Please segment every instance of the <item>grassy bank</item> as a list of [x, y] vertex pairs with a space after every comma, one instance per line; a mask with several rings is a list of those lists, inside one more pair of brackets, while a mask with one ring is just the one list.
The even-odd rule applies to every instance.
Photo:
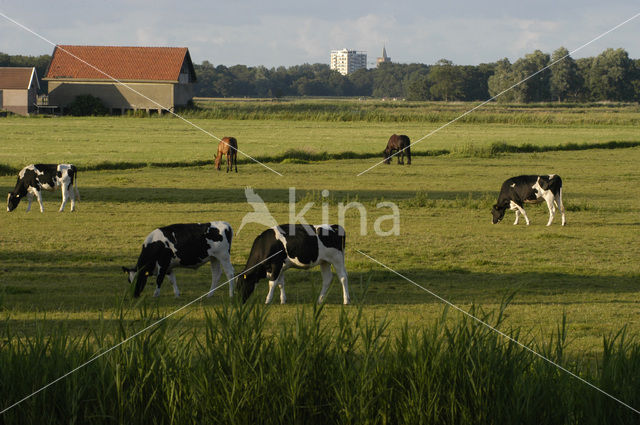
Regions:
[[[568, 424], [637, 423], [637, 414], [471, 319], [447, 320], [447, 311], [431, 323], [415, 330], [402, 325], [400, 332], [389, 337], [387, 319], [371, 320], [362, 317], [361, 311], [341, 311], [336, 325], [328, 326], [322, 308], [299, 308], [292, 320], [282, 323], [274, 334], [264, 331], [270, 310], [252, 303], [244, 306], [224, 305], [206, 313], [204, 333], [170, 331], [179, 322], [169, 321], [102, 356], [70, 376], [3, 414], [3, 423], [75, 423], [184, 424], [201, 423], [240, 424], [252, 423], [273, 424], [416, 424], [508, 424], [541, 423]], [[97, 332], [74, 339], [61, 327], [51, 334], [22, 338], [12, 332], [10, 323], [3, 324], [0, 357], [0, 393], [4, 394], [2, 409], [93, 357], [97, 347], [110, 347], [158, 318], [157, 313], [142, 304], [132, 322], [119, 318], [116, 334]], [[603, 339], [603, 355], [595, 362], [566, 355], [565, 350], [571, 337], [561, 322], [553, 335], [543, 342], [536, 342], [521, 329], [503, 329], [506, 333], [632, 406], [640, 405], [640, 345], [627, 339], [624, 330]], [[474, 307], [471, 312], [500, 329], [504, 308], [490, 313]], [[26, 370], [38, 379], [23, 379]]]

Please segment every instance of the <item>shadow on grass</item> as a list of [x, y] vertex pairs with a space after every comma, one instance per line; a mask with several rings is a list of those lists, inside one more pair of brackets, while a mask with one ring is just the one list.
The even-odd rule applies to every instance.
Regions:
[[[474, 272], [464, 269], [438, 270], [424, 267], [398, 270], [398, 272], [438, 295], [459, 303], [496, 303], [506, 292], [517, 291], [519, 295], [513, 304], [573, 304], [591, 296], [615, 297], [623, 302], [635, 302], [639, 276], [635, 275], [622, 276], [575, 274], [559, 272], [523, 272], [511, 273], [489, 272]], [[0, 290], [5, 298], [5, 306], [42, 298], [46, 305], [59, 307], [66, 302], [80, 303], [84, 306], [102, 307], [106, 296], [120, 294], [127, 283], [119, 265], [98, 266], [90, 265], [78, 265], [70, 259], [69, 253], [40, 253], [0, 252], [0, 262], [8, 265], [0, 276]], [[392, 273], [381, 269], [373, 263], [367, 263], [359, 269], [349, 268], [349, 284], [351, 297], [354, 302], [370, 305], [400, 305], [442, 303], [426, 291]], [[177, 282], [182, 294], [180, 298], [174, 298], [170, 282], [164, 281], [158, 302], [163, 305], [180, 306], [210, 289], [210, 273], [207, 265], [196, 271], [181, 269], [176, 270]], [[292, 269], [285, 273], [285, 288], [288, 303], [312, 304], [317, 298], [322, 282], [320, 270], [316, 268], [308, 271]], [[328, 295], [328, 304], [340, 304], [342, 300], [342, 287], [334, 276]], [[17, 257], [29, 255], [32, 262], [27, 273], [11, 268]], [[263, 279], [257, 285], [254, 297], [264, 301], [268, 287], [267, 279]], [[150, 297], [155, 287], [155, 278], [151, 278], [145, 289], [144, 295]], [[222, 297], [215, 296], [204, 304], [221, 302]], [[279, 299], [279, 289], [276, 289], [275, 304]], [[241, 269], [241, 264], [233, 264], [237, 271]], [[228, 280], [222, 275], [220, 282], [224, 283]], [[350, 260], [359, 260], [354, 253]], [[227, 287], [220, 291], [227, 294]], [[64, 276], [55, 279], [51, 276]]]

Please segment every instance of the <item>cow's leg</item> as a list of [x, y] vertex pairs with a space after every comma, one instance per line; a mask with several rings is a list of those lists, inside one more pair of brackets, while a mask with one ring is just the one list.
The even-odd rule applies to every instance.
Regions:
[[345, 254], [341, 253], [330, 260], [333, 267], [342, 286], [343, 292], [343, 304], [347, 305], [350, 304], [350, 299], [348, 285], [348, 278], [344, 262], [344, 255]]
[[516, 209], [515, 212], [515, 220], [513, 224], [516, 225], [518, 224], [520, 216], [520, 213], [518, 209]]
[[[168, 275], [168, 277], [172, 285], [175, 297], [179, 297], [180, 296], [180, 292], [178, 287], [176, 277], [173, 271], [171, 271]], [[159, 287], [158, 289], [158, 294], [159, 292]]]
[[224, 272], [229, 283], [229, 296], [232, 297], [234, 293], [235, 287], [235, 271], [231, 263], [230, 256], [227, 254], [226, 256], [218, 259], [219, 262], [224, 271]]
[[[271, 271], [266, 274], [269, 279], [269, 291], [265, 300], [265, 304], [271, 303], [274, 293], [275, 286], [278, 281], [280, 277], [284, 272], [286, 268], [284, 267], [284, 263], [271, 263]], [[281, 291], [283, 290], [283, 280], [282, 282]]]
[[27, 207], [26, 212], [29, 212], [31, 208], [31, 206], [33, 199], [33, 195], [30, 191], [29, 193], [28, 191], [27, 196], [28, 203]]
[[265, 304], [270, 304], [273, 298], [274, 290], [276, 285], [276, 281], [274, 280], [269, 280], [269, 290], [267, 296], [265, 300]]
[[547, 225], [547, 227], [551, 225], [555, 216], [555, 212], [556, 210], [555, 208], [553, 195], [544, 198], [547, 204], [549, 211], [549, 219]]
[[280, 303], [282, 304], [286, 304], [286, 297], [284, 285], [284, 272], [281, 272], [279, 278], [278, 277], [277, 283], [280, 289]]
[[207, 295], [207, 297], [211, 297], [218, 285], [219, 280], [222, 273], [221, 263], [214, 257], [210, 257], [210, 263], [212, 275], [212, 282], [210, 290]]
[[168, 271], [168, 264], [159, 264], [159, 270], [156, 279], [156, 283], [157, 287], [155, 291], [154, 292], [154, 297], [158, 297], [160, 293], [160, 288], [163, 282], [165, 275], [172, 273]]
[[44, 211], [44, 207], [43, 206], [41, 190], [36, 190], [35, 193], [36, 198], [38, 201], [40, 208], [41, 213], [45, 212]]
[[333, 278], [333, 274], [331, 270], [331, 264], [327, 262], [322, 262], [320, 265], [322, 277], [322, 288], [318, 300], [318, 304], [324, 302], [328, 289]]
[[510, 204], [510, 209], [517, 211], [518, 211], [522, 214], [525, 219], [525, 220], [527, 227], [530, 223], [530, 222], [526, 213], [524, 209], [519, 205], [513, 201], [511, 201]]
[[58, 212], [63, 212], [65, 206], [67, 202], [67, 198], [69, 197], [69, 194], [65, 184], [63, 181], [63, 184], [61, 186], [62, 198], [62, 202]]
[[333, 263], [334, 268], [339, 279], [342, 285], [343, 293], [343, 304], [346, 305], [350, 304], [350, 299], [348, 285], [348, 278], [347, 273], [344, 262], [344, 258], [342, 255], [337, 261]]
[[562, 226], [565, 226], [566, 222], [565, 216], [565, 212], [562, 197], [562, 188], [560, 188], [558, 196], [556, 198], [556, 202], [561, 213], [562, 222]]
[[76, 194], [77, 188], [75, 191], [73, 187], [71, 181], [68, 186], [68, 191], [70, 196], [71, 202], [71, 212], [75, 211]]

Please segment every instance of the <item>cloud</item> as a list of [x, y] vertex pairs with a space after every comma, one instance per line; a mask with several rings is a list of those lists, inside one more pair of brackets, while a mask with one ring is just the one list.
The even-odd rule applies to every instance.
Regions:
[[[115, 0], [111, 3], [81, 3], [65, 0], [55, 3], [36, 0], [31, 3], [3, 2], [3, 12], [56, 43], [67, 44], [164, 45], [189, 47], [194, 61], [198, 63], [207, 60], [215, 64], [236, 64], [276, 66], [319, 62], [328, 64], [330, 50], [347, 48], [367, 51], [370, 64], [380, 55], [383, 43], [393, 61], [433, 63], [444, 57], [462, 65], [492, 62], [504, 57], [514, 60], [537, 49], [550, 53], [562, 45], [572, 50], [636, 13], [635, 0], [619, 0], [614, 4], [602, 4], [594, 0], [555, 2], [545, 0], [534, 9], [506, 0], [489, 0], [485, 3], [457, 1], [454, 5], [413, 0], [392, 3], [357, 0], [338, 2], [330, 0], [311, 4], [289, 0], [275, 0], [269, 3], [247, 0], [221, 6], [218, 2], [195, 3], [188, 0], [178, 3], [165, 0]], [[53, 47], [0, 17], [0, 51], [12, 54], [50, 54]], [[631, 57], [640, 57], [640, 46], [636, 41], [639, 22], [632, 22], [580, 53], [593, 56], [608, 47], [626, 48]]]

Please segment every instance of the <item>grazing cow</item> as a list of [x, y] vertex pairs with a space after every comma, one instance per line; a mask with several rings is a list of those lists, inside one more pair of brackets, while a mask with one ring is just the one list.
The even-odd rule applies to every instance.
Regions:
[[407, 157], [407, 165], [411, 165], [411, 160], [410, 141], [409, 137], [405, 135], [400, 135], [394, 134], [389, 138], [387, 146], [383, 152], [384, 163], [390, 164], [391, 158], [394, 152], [398, 151], [399, 153], [395, 156], [397, 156], [399, 165], [404, 165], [404, 155], [408, 156]]
[[237, 150], [238, 146], [237, 141], [234, 137], [225, 137], [219, 142], [215, 161], [215, 166], [217, 170], [220, 170], [222, 155], [226, 155], [227, 163], [227, 168], [226, 172], [229, 172], [235, 165], [235, 171], [237, 174]]
[[562, 215], [562, 226], [566, 224], [564, 207], [562, 200], [562, 179], [557, 175], [552, 174], [548, 175], [524, 175], [510, 178], [503, 183], [497, 202], [492, 208], [493, 224], [497, 223], [503, 219], [507, 207], [515, 211], [516, 216], [514, 225], [518, 224], [520, 212], [524, 217], [527, 225], [531, 224], [522, 205], [526, 203], [539, 203], [544, 199], [547, 204], [550, 216], [547, 225], [550, 226], [554, 218], [557, 205]]
[[26, 211], [30, 211], [34, 194], [39, 202], [41, 212], [44, 212], [41, 193], [42, 189], [52, 191], [61, 186], [62, 196], [62, 203], [59, 209], [59, 213], [63, 211], [68, 199], [71, 199], [71, 211], [75, 211], [75, 203], [79, 196], [77, 185], [77, 168], [71, 164], [31, 164], [22, 169], [19, 173], [14, 190], [8, 194], [7, 212], [11, 212], [16, 208], [23, 197], [27, 196], [28, 204]]
[[142, 246], [142, 251], [134, 268], [122, 267], [123, 271], [128, 275], [129, 284], [135, 282], [134, 296], [139, 297], [143, 290], [150, 275], [156, 275], [156, 288], [154, 298], [159, 295], [161, 285], [166, 274], [172, 283], [175, 297], [180, 295], [173, 269], [180, 267], [196, 269], [210, 260], [212, 275], [212, 283], [210, 292], [207, 296], [211, 296], [216, 288], [223, 269], [229, 281], [229, 296], [233, 295], [233, 285], [234, 269], [230, 260], [230, 252], [233, 234], [233, 230], [227, 222], [221, 221], [215, 221], [208, 223], [175, 224], [153, 230], [146, 238]]
[[307, 269], [320, 264], [323, 281], [321, 292], [317, 303], [323, 302], [332, 278], [331, 264], [333, 266], [343, 288], [343, 304], [350, 304], [347, 275], [344, 259], [345, 236], [344, 229], [338, 225], [295, 225], [287, 224], [267, 229], [255, 239], [244, 270], [238, 277], [237, 286], [242, 296], [243, 302], [247, 300], [253, 291], [257, 282], [264, 277], [269, 278], [269, 290], [265, 303], [269, 304], [272, 300], [276, 283], [280, 288], [280, 298], [281, 304], [285, 304], [286, 298], [284, 287], [284, 271], [291, 267]]

